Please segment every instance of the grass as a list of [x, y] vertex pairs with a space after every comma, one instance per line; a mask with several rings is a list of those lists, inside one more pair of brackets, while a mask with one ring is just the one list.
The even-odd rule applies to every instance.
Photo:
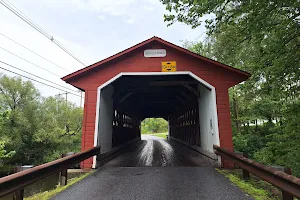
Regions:
[[88, 175], [92, 173], [93, 172], [90, 172], [68, 180], [68, 184], [64, 186], [57, 185], [57, 188], [52, 190], [39, 193], [36, 194], [32, 196], [25, 198], [25, 200], [47, 200], [53, 197], [59, 193], [63, 191], [72, 185], [88, 176]]
[[149, 134], [151, 135], [163, 138], [163, 139], [167, 139], [167, 137], [168, 133], [152, 133], [154, 134]]
[[241, 170], [224, 170], [216, 169], [218, 172], [222, 174], [229, 179], [232, 183], [238, 187], [243, 191], [248, 194], [256, 200], [279, 200], [282, 198], [281, 195], [281, 191], [276, 188], [270, 184], [257, 178], [253, 176], [252, 175], [250, 180], [246, 181], [242, 179]]

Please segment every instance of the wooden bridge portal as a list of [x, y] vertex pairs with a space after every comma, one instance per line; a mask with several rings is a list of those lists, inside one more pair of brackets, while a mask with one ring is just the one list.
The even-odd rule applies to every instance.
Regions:
[[[101, 145], [101, 153], [108, 151], [113, 148], [140, 139], [140, 126], [143, 119], [151, 117], [162, 117], [169, 122], [169, 138], [185, 144], [214, 159], [217, 157], [213, 152], [213, 144], [218, 145], [233, 152], [232, 135], [230, 117], [228, 89], [233, 86], [247, 79], [251, 74], [204, 57], [156, 37], [151, 38], [112, 56], [64, 77], [61, 79], [85, 92], [85, 100], [82, 139], [82, 150]], [[96, 158], [84, 161], [82, 168], [96, 167]], [[230, 163], [222, 160], [223, 167], [230, 167]]]

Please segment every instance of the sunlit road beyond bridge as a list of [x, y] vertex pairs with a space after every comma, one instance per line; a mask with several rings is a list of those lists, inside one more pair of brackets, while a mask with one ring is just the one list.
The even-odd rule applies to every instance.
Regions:
[[101, 199], [105, 200], [118, 199], [140, 199], [144, 200], [153, 199], [185, 199], [189, 200], [196, 199], [210, 200], [217, 199], [239, 200], [248, 199], [252, 199], [236, 187], [231, 184], [229, 180], [219, 173], [213, 167], [214, 163], [209, 159], [195, 151], [184, 146], [178, 143], [161, 139], [154, 140], [154, 136], [150, 136], [151, 140], [144, 140], [136, 142], [128, 147], [120, 154], [110, 161], [105, 164], [85, 179], [71, 186], [66, 190], [54, 197], [53, 200], [64, 200], [85, 199], [92, 200]]

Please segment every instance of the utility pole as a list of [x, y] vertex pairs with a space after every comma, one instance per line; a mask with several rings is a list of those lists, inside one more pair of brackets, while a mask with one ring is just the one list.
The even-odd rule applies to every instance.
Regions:
[[67, 122], [67, 117], [68, 103], [67, 98], [68, 92], [65, 93], [66, 97], [66, 105], [65, 118], [65, 125], [66, 133], [70, 132], [69, 131], [69, 128]]
[[[59, 112], [59, 100], [58, 98], [57, 105], [57, 116]], [[60, 93], [56, 95], [55, 94], [55, 98], [57, 95], [59, 99], [60, 96]]]
[[[68, 96], [67, 96], [69, 92], [64, 92], [66, 93], [60, 93], [56, 95], [54, 95], [60, 97], [60, 95], [65, 95], [63, 94], [67, 95], [65, 97], [65, 105], [66, 103], [65, 108], [65, 117], [64, 115], [65, 123], [65, 129], [67, 134], [69, 132], [69, 128], [67, 122], [67, 116], [68, 102]], [[58, 102], [58, 113], [59, 111], [59, 100]]]
[[81, 98], [80, 96], [80, 107], [82, 107], [82, 90], [80, 93]]

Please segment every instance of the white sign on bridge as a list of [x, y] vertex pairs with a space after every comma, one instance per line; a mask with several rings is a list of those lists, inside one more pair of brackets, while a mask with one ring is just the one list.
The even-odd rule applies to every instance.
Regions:
[[144, 57], [165, 57], [166, 55], [166, 50], [164, 49], [147, 49], [149, 50], [144, 50]]

